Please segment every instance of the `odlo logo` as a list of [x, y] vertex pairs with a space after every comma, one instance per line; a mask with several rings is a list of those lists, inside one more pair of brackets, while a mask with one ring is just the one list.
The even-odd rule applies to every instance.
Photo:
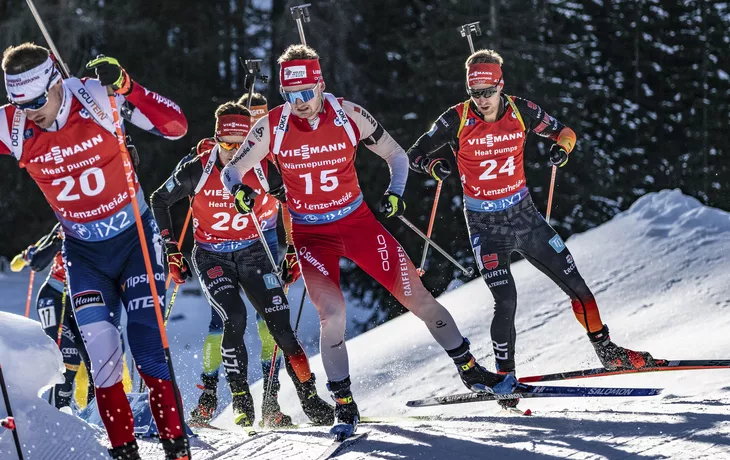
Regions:
[[387, 243], [385, 239], [384, 235], [380, 234], [377, 237], [377, 241], [379, 246], [377, 250], [381, 258], [381, 265], [384, 271], [388, 271], [390, 270], [388, 250], [387, 249]]

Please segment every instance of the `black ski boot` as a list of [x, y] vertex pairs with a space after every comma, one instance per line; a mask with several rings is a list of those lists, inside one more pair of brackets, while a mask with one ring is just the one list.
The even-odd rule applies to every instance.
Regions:
[[114, 448], [108, 449], [109, 454], [113, 460], [142, 460], [141, 456], [139, 455], [137, 442], [134, 440]]
[[217, 392], [218, 376], [208, 376], [204, 374], [200, 377], [202, 377], [203, 384], [197, 384], [197, 387], [204, 391], [203, 392], [199, 399], [197, 407], [191, 411], [190, 420], [192, 424], [208, 424], [212, 419], [217, 407]]
[[253, 426], [255, 419], [255, 415], [254, 402], [247, 383], [244, 381], [231, 381], [230, 385], [232, 396], [232, 406], [234, 419], [234, 423], [240, 426], [247, 427]]
[[191, 460], [191, 455], [189, 445], [189, 439], [185, 436], [173, 439], [162, 439], [160, 440], [166, 455], [166, 460]]
[[488, 371], [476, 362], [474, 356], [469, 352], [469, 341], [465, 338], [461, 346], [453, 350], [446, 350], [456, 365], [462, 381], [469, 390], [479, 393], [483, 392], [501, 394], [505, 394], [512, 393], [517, 383], [516, 379], [511, 375], [499, 375]]
[[618, 346], [610, 340], [608, 325], [604, 325], [600, 331], [588, 334], [596, 353], [604, 367], [609, 370], [630, 369], [636, 369], [656, 366], [656, 362], [649, 352], [638, 352]]
[[350, 389], [351, 382], [349, 376], [345, 379], [337, 382], [328, 382], [327, 387], [332, 392], [332, 396], [335, 402], [334, 417], [334, 424], [329, 433], [333, 435], [337, 441], [341, 441], [353, 435], [355, 432], [360, 419], [359, 411], [357, 406], [353, 399]]
[[274, 380], [271, 384], [271, 388], [267, 394], [269, 382], [269, 376], [265, 374], [263, 386], [264, 392], [262, 407], [262, 419], [259, 426], [263, 427], [276, 428], [293, 426], [291, 417], [283, 413], [278, 402], [278, 393], [280, 389], [280, 381]]
[[313, 424], [325, 426], [333, 424], [335, 415], [333, 406], [324, 401], [317, 393], [315, 374], [311, 373], [310, 379], [305, 382], [300, 382], [290, 362], [288, 357], [285, 356], [285, 365], [288, 373], [295, 387], [304, 412]]

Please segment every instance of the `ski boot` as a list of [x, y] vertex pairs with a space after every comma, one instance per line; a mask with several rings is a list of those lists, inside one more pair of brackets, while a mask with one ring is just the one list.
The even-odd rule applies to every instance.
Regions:
[[160, 440], [166, 455], [166, 460], [191, 460], [191, 455], [189, 447], [189, 439], [185, 436], [173, 439], [162, 439]]
[[[517, 408], [517, 407], [521, 399], [517, 398], [515, 399], [506, 399], [498, 400], [498, 405], [503, 409], [510, 411]], [[498, 375], [510, 375], [516, 379], [515, 372], [514, 370], [510, 371], [503, 371], [498, 369], [497, 372]]]
[[318, 396], [315, 377], [313, 372], [310, 379], [305, 382], [300, 382], [294, 376], [294, 384], [304, 412], [314, 425], [333, 425], [335, 418], [335, 411], [333, 407]]
[[631, 369], [637, 369], [645, 367], [652, 367], [656, 366], [656, 362], [649, 352], [638, 352], [618, 346], [610, 340], [608, 325], [604, 325], [600, 331], [587, 334], [603, 366], [608, 370]]
[[336, 441], [341, 441], [353, 435], [355, 432], [360, 419], [359, 411], [357, 406], [353, 399], [350, 389], [351, 382], [349, 376], [345, 379], [338, 382], [328, 382], [327, 387], [332, 393], [332, 396], [335, 402], [334, 415], [334, 424], [330, 430], [330, 434], [334, 435]]
[[502, 376], [488, 371], [476, 362], [474, 356], [470, 353], [468, 340], [465, 337], [462, 345], [453, 350], [446, 350], [456, 365], [462, 381], [469, 390], [478, 393], [483, 392], [501, 394], [508, 394], [513, 392], [517, 382], [513, 375], [508, 374]]
[[265, 375], [263, 384], [264, 394], [262, 405], [262, 419], [260, 423], [260, 427], [276, 428], [293, 426], [291, 417], [282, 413], [278, 400], [278, 393], [280, 389], [280, 384], [277, 379], [271, 383], [271, 387], [267, 395], [267, 392], [269, 381], [268, 375]]
[[134, 440], [114, 448], [108, 449], [109, 454], [113, 460], [142, 460], [142, 459], [138, 451], [138, 443]]
[[234, 421], [237, 425], [244, 427], [249, 427], [253, 426], [255, 419], [255, 415], [254, 402], [247, 383], [243, 381], [231, 381], [230, 385], [232, 396], [232, 405]]
[[208, 376], [204, 374], [200, 377], [202, 377], [203, 384], [197, 384], [197, 387], [203, 390], [198, 402], [198, 406], [191, 413], [190, 418], [191, 424], [208, 424], [212, 418], [217, 408], [217, 392], [218, 376]]

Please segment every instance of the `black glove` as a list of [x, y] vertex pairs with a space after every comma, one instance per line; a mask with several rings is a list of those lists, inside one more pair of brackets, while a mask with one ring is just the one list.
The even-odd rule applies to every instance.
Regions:
[[566, 165], [569, 159], [569, 155], [565, 148], [559, 144], [556, 143], [551, 146], [550, 151], [550, 160], [553, 165], [558, 167], [562, 167]]
[[111, 57], [107, 57], [99, 54], [96, 58], [87, 63], [86, 68], [90, 70], [95, 70], [98, 79], [103, 86], [111, 86], [116, 93], [126, 96], [132, 91], [132, 80], [116, 59]]
[[254, 202], [256, 194], [252, 188], [244, 184], [236, 184], [233, 188], [234, 203], [237, 211], [242, 214], [248, 214], [254, 209]]
[[380, 212], [384, 214], [387, 219], [394, 216], [402, 216], [404, 212], [406, 207], [405, 203], [400, 196], [392, 192], [388, 191], [383, 197], [380, 202]]
[[446, 159], [441, 158], [428, 160], [430, 159], [426, 158], [428, 162], [424, 167], [427, 172], [432, 177], [438, 181], [442, 181], [446, 179], [451, 173], [451, 167], [449, 163]]
[[269, 194], [275, 198], [282, 203], [286, 203], [287, 200], [286, 195], [286, 189], [283, 184], [281, 184], [277, 187], [272, 189], [270, 189]]

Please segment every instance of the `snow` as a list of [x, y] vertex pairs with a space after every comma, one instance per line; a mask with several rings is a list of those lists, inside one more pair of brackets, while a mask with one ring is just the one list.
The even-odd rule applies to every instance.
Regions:
[[[0, 361], [8, 391], [11, 406], [25, 458], [31, 460], [37, 459], [72, 460], [83, 458], [106, 458], [106, 450], [98, 443], [95, 431], [78, 418], [58, 411], [43, 400], [39, 399], [39, 394], [52, 385], [63, 381], [63, 365], [61, 353], [55, 343], [42, 330], [39, 323], [15, 314], [0, 311]], [[0, 459], [13, 459], [17, 456], [11, 431], [0, 428]], [[0, 408], [0, 418], [5, 418], [8, 414], [4, 403]]]
[[[534, 411], [532, 418], [503, 413], [494, 402], [415, 409], [405, 408], [406, 400], [465, 391], [451, 362], [417, 318], [407, 314], [348, 341], [354, 395], [363, 416], [380, 417], [382, 423], [361, 424], [358, 431], [369, 432], [368, 438], [343, 451], [338, 460], [406, 459], [563, 458], [730, 458], [730, 401], [729, 370], [671, 372], [587, 379], [563, 383], [584, 386], [634, 386], [666, 388], [663, 396], [648, 398], [578, 398], [527, 400], [519, 404]], [[616, 343], [668, 359], [729, 359], [730, 291], [727, 275], [730, 265], [730, 213], [710, 208], [674, 189], [646, 195], [610, 222], [566, 240], [579, 269], [596, 296], [603, 317]], [[517, 338], [517, 375], [541, 374], [599, 365], [585, 334], [573, 316], [568, 299], [552, 282], [523, 260], [512, 265], [518, 289]], [[230, 407], [224, 408], [213, 424], [237, 432], [202, 430], [193, 443], [193, 459], [316, 459], [330, 444], [324, 428], [307, 427], [270, 432], [261, 437], [247, 438], [232, 422]], [[194, 388], [200, 368], [200, 352], [210, 312], [191, 284], [179, 294], [174, 314], [185, 316], [169, 325], [171, 347], [188, 411], [200, 392]], [[475, 280], [445, 294], [439, 299], [452, 313], [463, 334], [470, 338], [475, 355], [486, 366], [493, 367], [489, 327], [492, 317], [492, 297], [482, 280]], [[1, 309], [23, 313], [27, 275], [4, 278], [0, 294], [14, 307]], [[306, 422], [289, 377], [282, 371], [281, 408], [299, 423]], [[69, 440], [63, 445], [76, 448], [77, 458], [97, 458], [100, 444], [69, 438], [70, 422], [54, 428]], [[311, 341], [316, 337], [316, 314], [306, 305], [302, 333]], [[258, 367], [255, 327], [250, 318], [247, 336], [252, 372]], [[321, 395], [326, 395], [326, 380], [319, 355], [311, 359]], [[141, 442], [145, 460], [164, 458], [156, 442]], [[42, 401], [34, 400], [39, 409], [32, 417], [55, 412]], [[290, 294], [294, 322], [300, 296], [294, 288]], [[0, 453], [13, 446], [7, 433], [0, 440]], [[261, 383], [251, 386], [258, 407], [261, 399]], [[51, 378], [34, 383], [31, 396]], [[7, 367], [37, 361], [23, 357]], [[16, 395], [21, 412], [29, 402]], [[36, 347], [26, 347], [16, 353], [33, 353]], [[51, 376], [59, 362], [48, 361]], [[220, 395], [229, 394], [222, 380]], [[398, 418], [406, 415], [423, 418]]]

